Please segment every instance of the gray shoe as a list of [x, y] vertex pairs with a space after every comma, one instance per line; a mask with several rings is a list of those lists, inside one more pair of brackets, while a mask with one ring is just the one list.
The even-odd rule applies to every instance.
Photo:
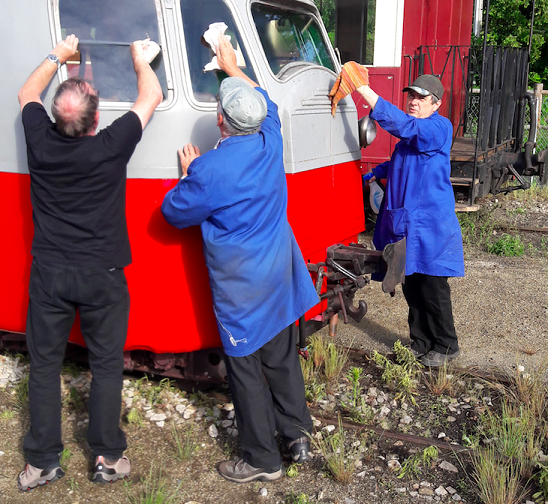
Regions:
[[424, 356], [425, 354], [425, 352], [420, 352], [414, 349], [409, 347], [409, 349], [411, 353], [417, 360]]
[[119, 479], [127, 478], [130, 474], [131, 466], [129, 459], [125, 456], [122, 457], [114, 461], [107, 460], [102, 456], [97, 456], [93, 473], [92, 482], [97, 483], [111, 483]]
[[301, 437], [289, 442], [283, 451], [284, 458], [289, 459], [293, 462], [291, 463], [301, 464], [308, 461], [312, 459], [310, 452], [311, 451], [310, 442], [308, 437]]
[[244, 483], [257, 480], [264, 481], [271, 481], [276, 480], [282, 477], [283, 473], [282, 465], [271, 469], [255, 468], [244, 461], [243, 458], [236, 458], [231, 461], [224, 461], [219, 464], [218, 469], [219, 473], [226, 479], [238, 483]]
[[37, 487], [51, 483], [65, 476], [65, 474], [59, 465], [55, 467], [43, 469], [35, 467], [28, 463], [26, 467], [19, 475], [18, 480], [18, 486], [21, 491], [29, 491]]
[[427, 367], [439, 367], [444, 365], [445, 363], [455, 359], [460, 355], [460, 350], [456, 350], [455, 352], [451, 353], [443, 353], [437, 352], [432, 350], [421, 359], [422, 364]]

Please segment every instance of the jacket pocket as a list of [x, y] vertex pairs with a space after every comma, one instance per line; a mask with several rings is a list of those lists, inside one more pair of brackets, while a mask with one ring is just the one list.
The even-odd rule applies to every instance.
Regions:
[[385, 213], [383, 217], [383, 227], [386, 233], [392, 236], [390, 241], [396, 241], [407, 235], [407, 212], [405, 208], [401, 207], [393, 210], [385, 209]]

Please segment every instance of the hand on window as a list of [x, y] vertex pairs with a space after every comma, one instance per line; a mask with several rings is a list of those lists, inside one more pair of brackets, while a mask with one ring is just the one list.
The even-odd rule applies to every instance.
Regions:
[[179, 157], [182, 169], [183, 178], [187, 176], [188, 168], [192, 161], [201, 155], [201, 153], [198, 147], [194, 146], [190, 143], [189, 143], [182, 148], [184, 149], [179, 149], [178, 152]]
[[73, 34], [66, 37], [66, 39], [58, 43], [54, 49], [52, 50], [52, 54], [55, 54], [59, 59], [59, 63], [64, 64], [72, 55], [76, 54], [78, 46], [79, 39]]
[[221, 34], [219, 37], [219, 47], [216, 54], [219, 67], [224, 71], [230, 76], [233, 76], [239, 69], [237, 65], [235, 52], [230, 42], [225, 35]]

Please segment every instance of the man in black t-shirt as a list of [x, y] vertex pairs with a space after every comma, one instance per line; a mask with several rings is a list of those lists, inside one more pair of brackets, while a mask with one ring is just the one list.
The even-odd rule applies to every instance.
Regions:
[[77, 52], [78, 39], [72, 34], [57, 45], [23, 85], [18, 95], [27, 145], [34, 227], [26, 336], [30, 357], [29, 406], [31, 425], [23, 444], [28, 463], [17, 479], [19, 488], [24, 491], [52, 482], [64, 476], [58, 460], [62, 451], [60, 377], [66, 344], [77, 310], [81, 319], [81, 331], [87, 346], [92, 377], [89, 401], [89, 422], [87, 438], [94, 460], [93, 482], [110, 482], [130, 475], [130, 462], [123, 454], [127, 446], [125, 435], [119, 426], [123, 367], [123, 349], [126, 337], [130, 301], [123, 268], [132, 262], [125, 215], [125, 193], [127, 164], [152, 114], [162, 99], [161, 87], [144, 54], [148, 41], [135, 41], [130, 48], [138, 84], [138, 98], [130, 111], [96, 134], [99, 119], [98, 96], [90, 84], [79, 78], [70, 78], [58, 87], [52, 102], [53, 123], [49, 118], [39, 98], [59, 67]]

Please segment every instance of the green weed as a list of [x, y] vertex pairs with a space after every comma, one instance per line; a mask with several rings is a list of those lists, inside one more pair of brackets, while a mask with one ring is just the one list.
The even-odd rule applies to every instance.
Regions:
[[172, 437], [176, 448], [176, 452], [175, 457], [182, 461], [186, 461], [190, 459], [196, 450], [198, 446], [194, 439], [193, 434], [194, 434], [192, 429], [188, 428], [181, 433], [180, 433], [175, 425], [172, 425]]
[[314, 402], [320, 399], [325, 395], [330, 383], [334, 381], [340, 374], [348, 358], [348, 352], [340, 350], [334, 343], [316, 334], [310, 337], [308, 345], [310, 356], [308, 360], [300, 359], [305, 385], [305, 389], [307, 401]]
[[344, 483], [349, 483], [355, 470], [360, 453], [361, 442], [356, 440], [343, 429], [341, 418], [339, 416], [339, 425], [337, 430], [330, 434], [326, 434], [322, 433], [322, 437], [318, 439], [311, 437], [311, 442], [321, 453], [325, 460], [325, 467], [335, 480]]
[[76, 481], [74, 477], [71, 477], [66, 480], [66, 482], [72, 492], [79, 490], [79, 486], [77, 481]]
[[4, 420], [6, 421], [10, 420], [14, 418], [16, 413], [15, 412], [14, 410], [6, 409], [0, 412], [0, 420]]
[[474, 469], [473, 476], [481, 502], [485, 504], [516, 504], [522, 502], [527, 492], [520, 484], [522, 471], [520, 458], [512, 460], [501, 458], [492, 445], [476, 451], [472, 454], [472, 461]]
[[126, 487], [126, 495], [127, 499], [130, 504], [179, 504], [182, 500], [181, 490], [182, 481], [176, 486], [162, 474], [162, 469], [152, 465], [147, 477], [140, 480], [141, 486], [137, 493], [131, 493], [131, 486]]
[[72, 455], [70, 448], [66, 447], [65, 447], [61, 453], [60, 458], [60, 465], [62, 469], [66, 472], [67, 470], [69, 461]]
[[135, 425], [142, 426], [144, 425], [143, 421], [142, 416], [139, 410], [135, 408], [132, 408], [128, 413], [126, 417], [127, 421], [130, 425]]
[[28, 404], [29, 382], [29, 376], [27, 373], [15, 386], [15, 401], [18, 408], [21, 409], [25, 408]]
[[286, 471], [286, 475], [290, 478], [294, 478], [298, 476], [299, 472], [298, 465], [296, 464], [291, 464], [287, 467]]
[[312, 504], [312, 501], [309, 496], [302, 492], [298, 494], [296, 494], [292, 492], [292, 493], [286, 496], [284, 500], [286, 504]]
[[518, 257], [524, 255], [524, 244], [519, 236], [512, 236], [504, 233], [501, 238], [493, 242], [488, 242], [486, 246], [487, 252], [500, 256], [513, 257]]
[[534, 475], [540, 490], [532, 496], [538, 504], [544, 504], [544, 502], [548, 500], [548, 466], [540, 464], [538, 466], [538, 472]]
[[423, 366], [416, 360], [411, 352], [398, 341], [394, 345], [394, 350], [396, 354], [396, 362], [393, 362], [375, 350], [371, 358], [383, 371], [381, 378], [391, 389], [396, 391], [395, 398], [409, 400], [416, 406], [416, 399], [415, 399], [417, 383], [417, 376]]
[[341, 401], [341, 406], [346, 409], [351, 419], [359, 423], [366, 423], [370, 421], [374, 418], [374, 411], [365, 401], [361, 394], [361, 390], [360, 379], [363, 372], [363, 368], [351, 367], [347, 374], [347, 378], [351, 386], [351, 389], [348, 402]]
[[410, 478], [417, 477], [422, 472], [422, 468], [426, 467], [430, 468], [435, 460], [439, 456], [438, 448], [434, 446], [430, 446], [421, 451], [418, 452], [404, 461], [398, 475], [400, 479], [405, 477]]

